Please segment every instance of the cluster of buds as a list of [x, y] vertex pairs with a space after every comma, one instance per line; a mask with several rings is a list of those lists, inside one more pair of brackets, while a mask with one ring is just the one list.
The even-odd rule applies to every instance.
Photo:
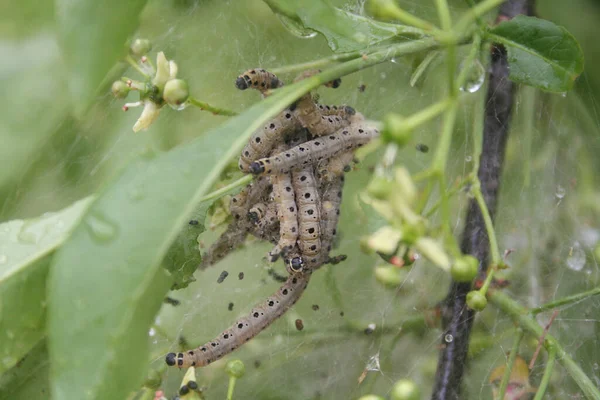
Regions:
[[380, 281], [394, 285], [400, 284], [401, 271], [393, 272], [394, 267], [410, 266], [420, 254], [439, 268], [451, 273], [454, 279], [460, 281], [471, 281], [477, 273], [478, 260], [468, 255], [462, 255], [452, 260], [445, 250], [441, 241], [431, 236], [428, 221], [413, 209], [418, 196], [416, 187], [408, 171], [402, 167], [396, 167], [390, 177], [378, 175], [371, 180], [363, 197], [364, 201], [387, 220], [388, 225], [384, 226], [362, 241], [363, 249], [370, 252], [376, 252], [386, 261], [393, 266], [381, 267], [377, 268], [376, 275]]
[[[142, 113], [133, 127], [134, 132], [147, 129], [157, 118], [163, 106], [167, 104], [178, 111], [186, 107], [189, 96], [188, 85], [186, 81], [177, 78], [178, 66], [173, 60], [168, 60], [162, 51], [157, 53], [156, 68], [146, 54], [151, 50], [150, 41], [143, 39], [137, 39], [132, 43], [128, 57], [128, 61], [145, 77], [144, 81], [138, 81], [123, 77], [122, 79], [114, 82], [112, 86], [112, 92], [115, 97], [121, 99], [126, 98], [131, 91], [137, 91], [139, 95], [139, 101], [127, 103], [122, 107], [125, 112], [134, 107], [143, 107]], [[136, 57], [140, 61], [137, 61], [132, 57]]]

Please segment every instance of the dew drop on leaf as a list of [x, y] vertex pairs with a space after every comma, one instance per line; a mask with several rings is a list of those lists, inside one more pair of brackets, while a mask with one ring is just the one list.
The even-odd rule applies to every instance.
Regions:
[[452, 335], [451, 334], [447, 334], [446, 336], [445, 334], [444, 341], [447, 343], [451, 343], [453, 340], [454, 339]]
[[305, 28], [302, 24], [284, 15], [278, 14], [277, 16], [284, 27], [291, 33], [295, 36], [301, 38], [307, 39], [315, 37], [317, 34], [317, 32], [310, 29]]
[[97, 213], [88, 215], [85, 221], [85, 224], [89, 232], [93, 238], [99, 242], [107, 242], [112, 240], [116, 237], [117, 233], [117, 228], [113, 223], [109, 222], [107, 218]]
[[466, 156], [465, 159], [466, 162], [468, 163], [472, 161], [472, 156]]
[[585, 253], [578, 242], [575, 242], [569, 250], [568, 256], [566, 262], [567, 266], [572, 270], [577, 271], [581, 271], [585, 265], [586, 261], [586, 257]]
[[[461, 91], [471, 93], [475, 93], [482, 87], [485, 80], [485, 69], [479, 60], [475, 60], [468, 68], [469, 68], [465, 82], [460, 88]], [[461, 63], [461, 71], [466, 67], [462, 64]]]

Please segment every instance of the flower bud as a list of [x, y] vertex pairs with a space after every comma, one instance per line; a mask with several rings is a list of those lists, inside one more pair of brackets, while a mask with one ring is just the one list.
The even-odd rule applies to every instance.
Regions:
[[386, 199], [391, 192], [392, 188], [393, 182], [383, 177], [379, 176], [375, 176], [369, 183], [367, 187], [367, 191], [369, 195], [376, 199], [381, 200]]
[[399, 241], [402, 237], [402, 233], [400, 231], [389, 226], [384, 226], [376, 232], [369, 237], [368, 242], [368, 247], [374, 251], [386, 254], [391, 254], [397, 249]]
[[394, 288], [400, 285], [404, 282], [405, 276], [405, 270], [398, 268], [394, 266], [379, 266], [375, 268], [375, 279], [383, 285], [390, 288]]
[[245, 373], [245, 367], [242, 361], [240, 360], [232, 360], [226, 363], [226, 371], [229, 376], [237, 378], [241, 378]]
[[151, 42], [147, 39], [135, 39], [131, 45], [130, 48], [131, 54], [137, 57], [141, 57], [145, 55], [151, 50], [152, 46]]
[[421, 399], [421, 394], [418, 386], [411, 380], [403, 379], [396, 382], [392, 388], [390, 399], [393, 400], [417, 400]]
[[466, 255], [457, 259], [456, 259], [450, 270], [452, 277], [455, 281], [462, 282], [470, 282], [474, 279], [477, 274], [479, 261], [475, 257], [468, 255]]
[[395, 18], [397, 8], [398, 8], [394, 0], [369, 0], [366, 6], [367, 10], [373, 17], [384, 20], [390, 20]]
[[381, 135], [382, 139], [387, 142], [392, 142], [396, 143], [399, 147], [406, 145], [412, 136], [412, 131], [410, 127], [406, 124], [405, 120], [402, 116], [395, 114], [388, 114], [384, 119], [383, 123], [384, 123], [383, 129]]
[[184, 103], [188, 99], [189, 95], [189, 91], [187, 82], [183, 80], [179, 79], [170, 79], [166, 84], [164, 88], [163, 95], [164, 100], [170, 105], [177, 107]]
[[467, 293], [466, 301], [468, 307], [476, 311], [481, 311], [485, 309], [487, 305], [487, 300], [484, 294], [477, 290]]
[[438, 242], [431, 238], [421, 237], [414, 243], [415, 248], [425, 257], [430, 261], [447, 272], [450, 268], [450, 261], [443, 248]]
[[130, 88], [125, 82], [119, 81], [115, 81], [112, 85], [111, 89], [112, 93], [115, 98], [122, 99], [126, 97], [131, 89]]
[[371, 394], [367, 395], [366, 395], [359, 398], [358, 400], [385, 400], [383, 397]]

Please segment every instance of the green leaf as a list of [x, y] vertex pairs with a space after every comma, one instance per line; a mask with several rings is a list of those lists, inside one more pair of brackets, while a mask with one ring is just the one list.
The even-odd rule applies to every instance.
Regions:
[[91, 198], [86, 198], [59, 212], [46, 214], [39, 218], [28, 220], [13, 220], [0, 225], [0, 374], [12, 367], [45, 336], [46, 303], [46, 282], [50, 257], [53, 252], [66, 238], [70, 229], [80, 217], [90, 203]]
[[396, 37], [420, 35], [420, 30], [399, 24], [391, 24], [377, 21], [336, 8], [321, 0], [308, 0], [300, 2], [293, 0], [264, 0], [274, 12], [278, 14], [281, 18], [290, 20], [294, 24], [300, 24], [306, 29], [317, 31], [326, 37], [329, 47], [336, 52], [348, 52], [362, 49]]
[[583, 53], [576, 39], [564, 28], [549, 21], [527, 16], [519, 15], [511, 20], [503, 22], [490, 31], [489, 38], [503, 44], [507, 47], [510, 70], [510, 80], [536, 87], [549, 92], [564, 92], [571, 89], [576, 78], [582, 73], [584, 64]]
[[46, 341], [42, 340], [14, 367], [0, 376], [0, 399], [21, 400], [44, 400], [50, 398], [49, 394], [50, 390], [49, 386], [49, 359], [46, 345]]
[[49, 283], [49, 347], [51, 363], [52, 396], [54, 400], [77, 398], [94, 399], [121, 399], [142, 383], [148, 364], [148, 329], [172, 282], [160, 265], [171, 245], [201, 198], [216, 181], [231, 159], [239, 154], [252, 132], [306, 92], [335, 77], [365, 64], [357, 62], [350, 62], [319, 75], [279, 90], [272, 96], [187, 145], [157, 156], [141, 155], [120, 174], [98, 197], [66, 243], [54, 257]]
[[71, 92], [75, 114], [80, 115], [84, 112], [97, 94], [98, 89], [104, 77], [114, 64], [126, 54], [125, 42], [138, 28], [138, 16], [148, 0], [131, 0], [127, 1], [113, 0], [102, 1], [86, 0], [57, 0], [56, 5], [57, 27], [59, 31], [63, 56], [66, 62], [69, 75], [69, 88]]

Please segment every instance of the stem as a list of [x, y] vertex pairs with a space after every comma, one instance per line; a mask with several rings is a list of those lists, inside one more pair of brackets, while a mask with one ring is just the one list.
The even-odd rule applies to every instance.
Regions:
[[530, 310], [530, 315], [536, 315], [542, 312], [554, 309], [554, 308], [573, 303], [580, 301], [593, 296], [600, 295], [600, 287], [587, 291], [572, 295], [547, 303], [543, 305]]
[[556, 357], [556, 348], [550, 343], [548, 351], [548, 359], [546, 363], [545, 370], [541, 381], [535, 396], [533, 400], [542, 400], [547, 388], [551, 378], [553, 369], [555, 363]]
[[448, 4], [446, 0], [437, 0], [435, 2], [442, 29], [448, 32], [451, 28], [452, 23]]
[[146, 78], [150, 78], [150, 77], [129, 54], [126, 56], [126, 60], [135, 70]]
[[[507, 295], [497, 290], [494, 290], [489, 293], [488, 297], [491, 303], [510, 316], [513, 321], [526, 331], [539, 338], [543, 335], [544, 329], [533, 318], [529, 317], [526, 309]], [[546, 335], [546, 339], [544, 346], [548, 349], [554, 346], [559, 361], [575, 381], [579, 387], [589, 399], [600, 400], [600, 390], [581, 369], [566, 352], [554, 337], [550, 335]]]
[[[477, 24], [482, 31], [484, 31], [486, 27], [485, 23], [478, 14], [476, 17]], [[471, 7], [469, 8], [474, 8], [475, 6], [475, 4], [473, 0], [466, 0], [467, 4]]]
[[238, 187], [243, 186], [247, 184], [253, 179], [253, 175], [246, 175], [241, 178], [217, 190], [206, 195], [199, 200], [199, 202], [204, 202], [216, 199], [222, 197], [230, 191]]
[[358, 51], [335, 55], [299, 64], [289, 65], [277, 68], [268, 68], [266, 69], [276, 75], [299, 72], [311, 69], [317, 69], [336, 62], [341, 62], [350, 60], [358, 58], [365, 54], [365, 50], [360, 50], [362, 51]]
[[452, 102], [450, 98], [446, 98], [446, 99], [432, 105], [404, 119], [407, 129], [414, 129], [420, 125], [425, 123], [436, 117], [443, 112], [448, 109]]
[[232, 376], [229, 379], [229, 383], [228, 387], [227, 396], [226, 400], [233, 400], [233, 394], [237, 378], [236, 378]]
[[422, 29], [427, 32], [435, 32], [439, 30], [433, 25], [429, 22], [419, 18], [405, 11], [398, 6], [394, 5], [394, 7], [389, 9], [390, 16], [395, 19], [408, 25], [416, 27]]
[[[452, 135], [456, 118], [458, 108], [456, 102], [453, 102], [451, 106], [445, 112], [441, 136], [432, 164], [433, 170], [437, 172], [444, 172], [451, 143]], [[444, 188], [440, 188], [441, 191]]]
[[504, 0], [484, 0], [472, 8], [463, 15], [459, 20], [455, 26], [454, 30], [458, 32], [462, 32], [464, 30], [480, 17], [491, 11], [506, 1]]
[[518, 354], [520, 343], [524, 335], [524, 331], [520, 328], [518, 328], [515, 336], [509, 357], [499, 389], [497, 399], [504, 399], [506, 390], [507, 389], [511, 374], [516, 358]]
[[431, 51], [433, 52], [429, 52], [423, 60], [415, 70], [410, 79], [410, 83], [411, 87], [414, 87], [419, 79], [434, 59], [439, 56], [439, 52], [435, 51]]
[[475, 198], [480, 208], [484, 221], [490, 244], [492, 263], [497, 266], [501, 261], [500, 254], [495, 233], [491, 216], [482, 194], [480, 187], [480, 183], [477, 177], [476, 182], [472, 187], [471, 191]]
[[211, 112], [215, 115], [234, 116], [238, 115], [238, 113], [230, 110], [214, 107], [207, 103], [199, 101], [191, 96], [189, 96], [186, 103], [193, 105], [201, 109], [201, 110], [205, 110]]

